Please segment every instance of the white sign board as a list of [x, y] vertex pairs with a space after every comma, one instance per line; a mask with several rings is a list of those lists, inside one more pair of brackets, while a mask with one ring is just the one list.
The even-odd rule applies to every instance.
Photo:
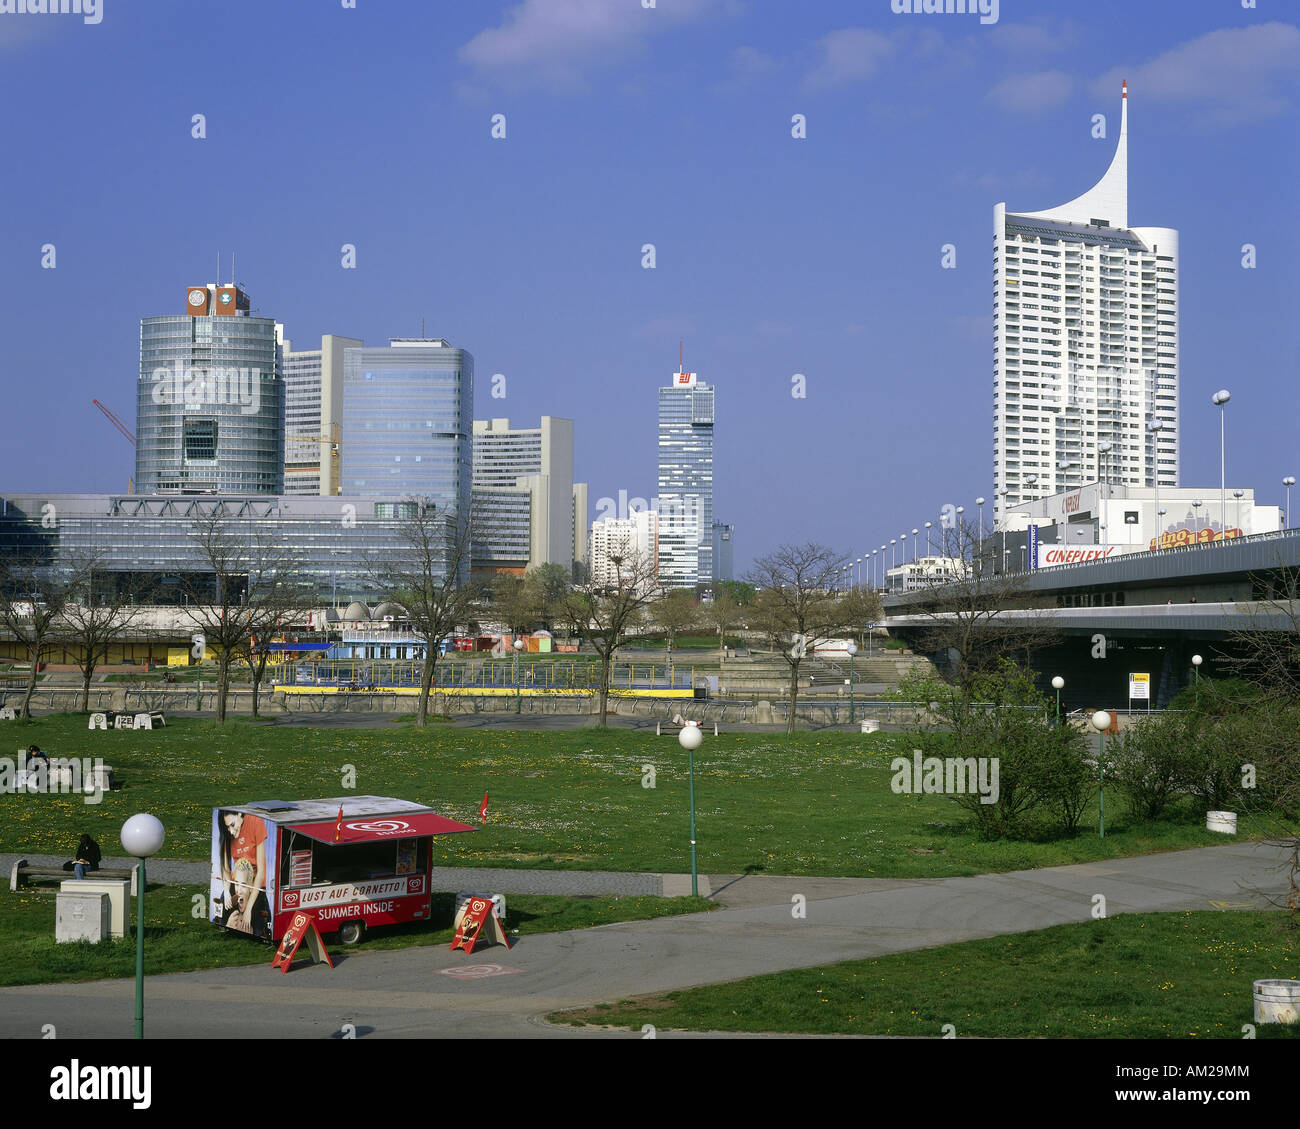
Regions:
[[1129, 699], [1150, 699], [1150, 673], [1131, 673], [1129, 677]]

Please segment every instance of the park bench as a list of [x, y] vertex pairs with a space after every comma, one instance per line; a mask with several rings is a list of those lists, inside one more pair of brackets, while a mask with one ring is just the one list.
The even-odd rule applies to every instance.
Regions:
[[[23, 886], [26, 879], [34, 878], [68, 880], [73, 873], [60, 867], [48, 867], [29, 864], [27, 859], [21, 858], [14, 863], [11, 871], [10, 888], [12, 892], [16, 892]], [[118, 879], [129, 879], [131, 883], [130, 895], [135, 896], [137, 892], [137, 875], [139, 864], [137, 863], [128, 869], [114, 868], [98, 868], [87, 873], [95, 878]]]
[[[656, 721], [656, 736], [680, 734], [679, 733], [686, 727], [671, 720]], [[713, 736], [718, 736], [718, 727], [716, 721], [712, 723]], [[699, 723], [702, 731], [706, 728], [705, 723]]]

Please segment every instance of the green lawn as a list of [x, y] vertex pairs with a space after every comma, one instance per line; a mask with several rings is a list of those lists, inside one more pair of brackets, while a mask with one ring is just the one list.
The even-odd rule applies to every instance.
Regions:
[[[135, 976], [134, 916], [126, 940], [86, 943], [54, 943], [56, 884], [0, 894], [5, 942], [0, 948], [0, 986]], [[151, 883], [146, 896], [146, 971], [148, 975], [272, 962], [274, 949], [251, 938], [229, 933], [194, 913], [206, 914], [206, 886], [155, 886]], [[511, 937], [710, 910], [714, 905], [703, 898], [613, 897], [576, 897], [509, 895], [505, 925]], [[431, 922], [378, 929], [355, 946], [343, 946], [333, 934], [324, 938], [331, 953], [354, 953], [451, 943], [454, 894], [434, 894]]]
[[[121, 854], [118, 832], [127, 816], [152, 811], [168, 828], [163, 858], [208, 858], [212, 807], [270, 799], [340, 796], [350, 765], [358, 794], [391, 795], [428, 804], [446, 815], [474, 824], [484, 791], [492, 794], [486, 827], [435, 841], [435, 865], [534, 867], [683, 873], [690, 869], [686, 755], [675, 738], [625, 730], [549, 732], [400, 727], [377, 729], [282, 727], [235, 720], [220, 728], [205, 720], [177, 718], [162, 731], [88, 731], [80, 714], [5, 723], [13, 747], [36, 741], [52, 756], [103, 756], [126, 786], [89, 806], [77, 796], [0, 794], [0, 852], [67, 854], [83, 831], [97, 838], [107, 855]], [[694, 760], [700, 871], [717, 874], [763, 871], [788, 875], [938, 877], [1021, 869], [1221, 843], [1190, 810], [1152, 825], [1128, 820], [1115, 788], [1107, 789], [1107, 837], [1098, 839], [1094, 822], [1073, 839], [1048, 842], [982, 842], [974, 836], [954, 802], [942, 796], [903, 796], [890, 791], [890, 758], [912, 748], [906, 734], [707, 735]]]
[[[1300, 979], [1300, 932], [1287, 928], [1284, 912], [1201, 912], [1131, 915], [749, 979], [550, 1016], [553, 1021], [639, 1028], [648, 1022], [660, 1029], [940, 1037], [948, 1024], [957, 1038], [1153, 1038], [1238, 1039], [1253, 1020], [1252, 992], [1255, 979]], [[1257, 1025], [1256, 1037], [1300, 1037], [1300, 1026]]]

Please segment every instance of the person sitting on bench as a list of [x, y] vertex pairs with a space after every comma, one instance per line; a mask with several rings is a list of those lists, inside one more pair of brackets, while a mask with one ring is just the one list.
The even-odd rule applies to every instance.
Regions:
[[72, 864], [76, 879], [84, 879], [87, 871], [99, 869], [100, 862], [102, 857], [100, 847], [88, 834], [82, 834], [76, 852], [76, 858]]

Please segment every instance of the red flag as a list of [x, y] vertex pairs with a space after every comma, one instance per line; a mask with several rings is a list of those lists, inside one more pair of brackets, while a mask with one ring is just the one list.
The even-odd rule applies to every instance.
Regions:
[[338, 842], [340, 837], [343, 815], [343, 807], [341, 804], [339, 811], [335, 829], [334, 841]]
[[485, 818], [488, 805], [488, 794], [486, 791], [479, 812], [481, 823], [485, 823]]

